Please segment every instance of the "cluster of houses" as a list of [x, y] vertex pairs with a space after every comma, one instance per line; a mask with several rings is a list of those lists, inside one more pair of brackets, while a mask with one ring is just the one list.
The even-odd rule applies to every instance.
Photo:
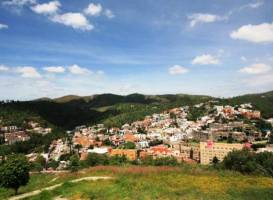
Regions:
[[9, 145], [13, 144], [17, 142], [21, 142], [26, 141], [30, 139], [30, 133], [34, 133], [42, 135], [45, 135], [52, 132], [52, 129], [47, 127], [47, 128], [42, 127], [39, 123], [33, 121], [29, 121], [28, 124], [27, 128], [23, 128], [12, 125], [13, 126], [1, 126], [1, 122], [0, 125], [0, 137], [3, 138], [3, 143]]
[[[81, 160], [86, 159], [89, 153], [108, 154], [109, 156], [124, 155], [130, 160], [134, 160], [143, 158], [150, 156], [154, 158], [170, 156], [175, 157], [178, 161], [193, 162], [199, 162], [202, 164], [210, 164], [215, 156], [221, 161], [229, 152], [235, 149], [250, 148], [252, 143], [262, 139], [266, 139], [271, 132], [267, 129], [265, 134], [258, 130], [253, 123], [246, 123], [244, 119], [253, 120], [261, 120], [261, 115], [260, 111], [254, 110], [251, 104], [243, 104], [235, 107], [231, 106], [217, 106], [213, 105], [208, 108], [209, 112], [203, 116], [200, 116], [197, 120], [193, 121], [188, 120], [188, 115], [190, 111], [188, 106], [181, 107], [172, 109], [159, 114], [154, 114], [150, 116], [146, 116], [143, 120], [134, 122], [130, 124], [125, 124], [120, 128], [115, 127], [107, 128], [102, 124], [98, 124], [90, 127], [82, 126], [77, 127], [70, 134], [72, 140], [60, 140], [52, 142], [49, 159], [58, 160], [62, 154], [66, 154], [73, 148], [78, 151]], [[195, 108], [208, 107], [206, 104], [199, 104], [194, 106]], [[273, 147], [269, 147], [265, 150], [271, 151]], [[128, 147], [128, 143], [132, 146]]]

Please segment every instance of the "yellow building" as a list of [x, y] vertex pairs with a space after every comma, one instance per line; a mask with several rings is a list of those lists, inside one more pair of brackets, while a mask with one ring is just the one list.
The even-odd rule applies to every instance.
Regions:
[[215, 143], [211, 141], [206, 141], [208, 142], [200, 142], [200, 163], [206, 165], [212, 163], [213, 158], [217, 156], [218, 160], [222, 161], [226, 155], [230, 152], [234, 150], [239, 150], [243, 149], [244, 145], [245, 144], [235, 143]]

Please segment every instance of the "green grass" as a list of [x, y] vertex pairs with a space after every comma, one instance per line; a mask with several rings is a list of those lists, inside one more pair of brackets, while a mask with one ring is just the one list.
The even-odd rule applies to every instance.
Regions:
[[[103, 200], [108, 199], [112, 200], [121, 199], [133, 199], [137, 200], [154, 199], [212, 199], [235, 200], [239, 199], [254, 200], [272, 199], [273, 193], [273, 179], [268, 177], [246, 176], [233, 172], [225, 171], [217, 171], [209, 168], [197, 166], [173, 167], [144, 167], [128, 166], [126, 167], [96, 167], [85, 170], [78, 173], [53, 175], [32, 175], [29, 185], [20, 189], [20, 193], [22, 193], [58, 183], [63, 182], [62, 186], [51, 191], [45, 191], [36, 196], [29, 198], [29, 200], [52, 199], [59, 197], [70, 199], [99, 199]], [[112, 176], [114, 179], [110, 180], [88, 181], [84, 181], [76, 183], [70, 183], [68, 180], [86, 176], [95, 176], [98, 175]], [[6, 198], [12, 194], [9, 190], [0, 189], [0, 199]], [[56, 180], [52, 182], [48, 180]]]

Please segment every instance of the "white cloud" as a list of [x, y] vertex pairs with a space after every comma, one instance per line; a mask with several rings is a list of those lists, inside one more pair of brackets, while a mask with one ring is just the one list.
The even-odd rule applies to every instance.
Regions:
[[0, 65], [0, 72], [4, 72], [9, 71], [9, 67], [8, 67], [4, 65]]
[[96, 4], [90, 3], [87, 8], [84, 9], [84, 13], [87, 15], [94, 16], [99, 16], [101, 13], [103, 9], [101, 5], [102, 4]]
[[61, 66], [51, 66], [47, 67], [44, 67], [43, 70], [50, 73], [64, 73], [65, 72], [65, 68]]
[[226, 19], [226, 17], [222, 17], [217, 15], [205, 13], [195, 13], [193, 14], [189, 16], [188, 17], [189, 21], [190, 19], [190, 26], [193, 27], [198, 24], [207, 23], [212, 23], [217, 21], [221, 21]]
[[175, 65], [169, 68], [169, 74], [171, 75], [175, 75], [187, 73], [189, 70], [186, 68], [182, 66], [178, 65]]
[[250, 86], [255, 87], [259, 87], [259, 89], [262, 85], [264, 90], [265, 88], [263, 87], [268, 86], [269, 86], [268, 90], [272, 90], [273, 76], [273, 74], [264, 74], [262, 75], [258, 75], [250, 78], [244, 79], [243, 78], [242, 82]]
[[109, 19], [110, 17], [110, 19], [115, 17], [115, 16], [111, 10], [110, 9], [106, 9], [104, 13]]
[[35, 4], [36, 2], [36, 0], [6, 0], [2, 2], [3, 5], [12, 6], [22, 6], [31, 4]]
[[0, 30], [3, 29], [7, 29], [8, 27], [8, 25], [4, 24], [0, 24]]
[[39, 72], [33, 67], [29, 66], [25, 66], [21, 67], [17, 67], [15, 70], [15, 72], [21, 74], [22, 77], [27, 78], [41, 78], [41, 76]]
[[93, 29], [94, 27], [83, 14], [79, 13], [65, 13], [60, 15], [58, 14], [51, 17], [51, 20], [54, 22], [63, 24], [67, 26], [69, 26], [75, 29], [85, 30], [88, 31]]
[[261, 7], [264, 3], [265, 2], [258, 0], [260, 1], [258, 1], [254, 3], [250, 3], [244, 6], [244, 8], [257, 8]]
[[241, 27], [237, 30], [232, 32], [230, 35], [231, 38], [236, 39], [244, 40], [249, 41], [255, 43], [269, 43], [273, 42], [273, 23], [261, 23], [263, 24], [256, 25], [248, 24], [250, 25], [245, 25]]
[[220, 63], [220, 61], [216, 57], [209, 54], [203, 54], [203, 55], [195, 57], [192, 62], [192, 64], [208, 65], [215, 65]]
[[61, 5], [62, 4], [58, 1], [52, 1], [47, 3], [34, 5], [34, 6], [30, 8], [36, 13], [41, 14], [52, 14], [56, 13], [59, 9], [59, 8]]
[[249, 66], [243, 68], [239, 70], [241, 73], [254, 74], [264, 74], [270, 71], [272, 67], [266, 64], [262, 63], [255, 63], [257, 64], [253, 64]]
[[86, 68], [81, 67], [75, 64], [73, 65], [68, 67], [68, 71], [69, 69], [70, 73], [80, 75], [84, 75], [92, 73], [92, 71], [91, 71]]
[[240, 60], [241, 58], [241, 61], [246, 62], [247, 60], [248, 59], [244, 56], [241, 56]]
[[104, 71], [100, 70], [98, 70], [97, 73], [99, 75], [104, 75], [105, 74]]

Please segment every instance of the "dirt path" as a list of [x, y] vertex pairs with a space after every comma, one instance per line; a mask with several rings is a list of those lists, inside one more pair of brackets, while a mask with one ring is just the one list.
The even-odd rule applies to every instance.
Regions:
[[[43, 191], [49, 191], [54, 189], [63, 185], [63, 183], [59, 183], [61, 184], [57, 184], [52, 186], [46, 187], [41, 189], [26, 193], [15, 196], [12, 197], [7, 200], [18, 200], [33, 196], [40, 194]], [[93, 177], [85, 177], [77, 179], [75, 179], [68, 182], [72, 183], [76, 183], [84, 180], [89, 180], [87, 181], [91, 180], [94, 181], [99, 180], [103, 180], [112, 179], [112, 177], [97, 177], [91, 176]]]

